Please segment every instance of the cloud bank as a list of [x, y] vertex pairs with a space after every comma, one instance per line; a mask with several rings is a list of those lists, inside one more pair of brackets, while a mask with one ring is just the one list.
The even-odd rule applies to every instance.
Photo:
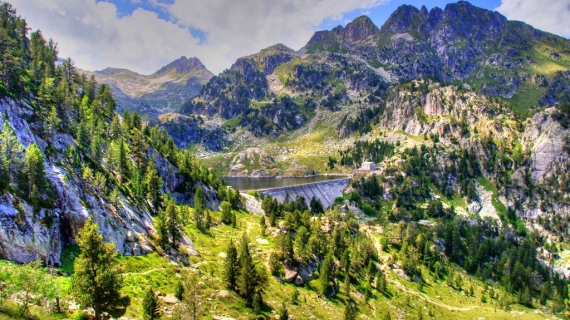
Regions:
[[[129, 14], [121, 13], [116, 4], [108, 1], [82, 0], [11, 0], [13, 4], [34, 30], [40, 28], [46, 37], [51, 37], [59, 43], [60, 57], [72, 57], [78, 67], [89, 70], [100, 70], [106, 67], [121, 67], [147, 75], [181, 56], [196, 56], [215, 74], [227, 68], [239, 57], [256, 52], [273, 44], [282, 43], [294, 49], [300, 49], [325, 20], [342, 21], [343, 15], [358, 9], [366, 10], [384, 4], [389, 0], [194, 0], [135, 0], [115, 0], [115, 2], [146, 3], [159, 8], [169, 16], [168, 21], [161, 18], [158, 13], [140, 8]], [[192, 34], [191, 30], [199, 30], [203, 38]]]
[[511, 20], [518, 20], [523, 21], [539, 29], [559, 35], [570, 39], [570, 0], [502, 0], [500, 6], [495, 9]]

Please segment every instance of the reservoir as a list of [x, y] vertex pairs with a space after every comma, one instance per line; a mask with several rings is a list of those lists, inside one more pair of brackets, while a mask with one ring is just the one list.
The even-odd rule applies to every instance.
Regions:
[[289, 186], [307, 184], [318, 182], [347, 178], [347, 176], [339, 175], [316, 175], [318, 176], [306, 177], [287, 177], [283, 178], [267, 177], [254, 178], [248, 177], [222, 177], [221, 179], [225, 181], [227, 185], [232, 187], [241, 191], [258, 190], [263, 189], [287, 187]]

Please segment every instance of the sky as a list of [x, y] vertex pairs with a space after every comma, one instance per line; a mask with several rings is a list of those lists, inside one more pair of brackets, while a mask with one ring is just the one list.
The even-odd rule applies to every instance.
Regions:
[[[79, 68], [93, 71], [111, 67], [128, 69], [143, 74], [151, 74], [170, 62], [183, 56], [199, 58], [209, 70], [217, 74], [230, 67], [237, 58], [258, 52], [262, 49], [280, 42], [295, 50], [302, 48], [317, 30], [329, 30], [338, 25], [345, 25], [353, 19], [364, 14], [368, 15], [379, 28], [394, 10], [402, 4], [414, 5], [419, 8], [424, 5], [429, 9], [437, 6], [443, 9], [451, 1], [439, 0], [9, 0], [33, 30], [40, 29], [45, 37], [54, 39], [58, 44], [59, 56], [63, 58], [71, 57]], [[471, 0], [473, 5], [500, 12], [511, 20], [524, 21], [542, 30], [570, 38], [570, 0]]]

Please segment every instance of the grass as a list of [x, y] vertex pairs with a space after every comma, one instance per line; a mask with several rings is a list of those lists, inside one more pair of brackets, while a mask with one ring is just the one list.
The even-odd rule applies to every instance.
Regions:
[[512, 108], [518, 115], [522, 115], [526, 113], [529, 109], [537, 105], [540, 99], [548, 88], [540, 87], [525, 85], [524, 87], [519, 89], [515, 95], [511, 98], [506, 100], [511, 104]]

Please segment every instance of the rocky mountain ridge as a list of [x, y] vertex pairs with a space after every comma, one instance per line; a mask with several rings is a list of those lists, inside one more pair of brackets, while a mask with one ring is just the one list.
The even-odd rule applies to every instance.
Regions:
[[93, 75], [98, 82], [107, 84], [112, 88], [114, 95], [117, 100], [119, 112], [126, 110], [139, 112], [145, 118], [152, 119], [162, 113], [169, 112], [177, 112], [185, 101], [194, 97], [213, 75], [201, 62], [198, 58], [193, 57], [189, 58], [184, 56], [166, 65], [151, 75], [143, 75], [125, 69], [107, 68], [103, 70], [94, 72], [79, 70], [88, 76]]

